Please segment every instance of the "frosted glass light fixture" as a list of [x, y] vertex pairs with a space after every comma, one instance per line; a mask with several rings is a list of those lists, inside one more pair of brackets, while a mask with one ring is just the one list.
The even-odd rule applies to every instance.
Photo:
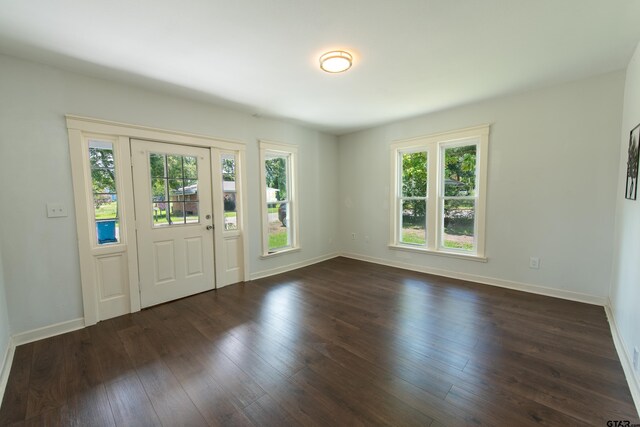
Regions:
[[331, 51], [324, 54], [320, 57], [320, 68], [324, 71], [330, 73], [338, 73], [343, 72], [349, 69], [352, 65], [353, 58], [351, 54], [345, 51]]

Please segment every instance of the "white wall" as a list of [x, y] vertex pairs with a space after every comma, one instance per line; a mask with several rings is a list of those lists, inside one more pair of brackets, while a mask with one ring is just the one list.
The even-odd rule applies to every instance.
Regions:
[[[626, 180], [629, 131], [640, 123], [640, 46], [639, 44], [627, 70], [624, 97], [624, 102], [618, 176], [618, 185], [616, 193], [617, 208], [616, 212], [615, 245], [613, 260], [612, 284], [610, 294], [612, 311], [629, 360], [633, 360], [633, 347], [640, 348], [640, 198], [635, 201], [623, 199]], [[635, 373], [636, 383], [636, 391], [640, 380], [640, 373], [637, 369]]]
[[[280, 121], [264, 119], [210, 105], [77, 74], [0, 55], [0, 100], [0, 145], [0, 196], [11, 209], [3, 209], [0, 225], [0, 239], [11, 330], [14, 334], [83, 316], [68, 145], [64, 114], [74, 114], [209, 135], [246, 142], [248, 151], [249, 269], [254, 274], [327, 255], [341, 250], [381, 260], [551, 288], [570, 295], [606, 298], [611, 274], [614, 227], [613, 207], [619, 192], [616, 188], [620, 156], [620, 127], [624, 78], [621, 72], [467, 106], [390, 124], [338, 138]], [[388, 250], [389, 144], [394, 140], [461, 128], [482, 123], [491, 123], [486, 249], [488, 264], [435, 256]], [[301, 252], [260, 260], [260, 219], [257, 142], [258, 138], [299, 144], [300, 162]], [[44, 205], [53, 200], [68, 205], [69, 218], [47, 219]], [[541, 270], [528, 269], [529, 256], [541, 257]], [[353, 242], [350, 237], [353, 231], [359, 237]]]
[[[616, 190], [619, 158], [620, 123], [624, 74], [617, 72], [606, 75], [457, 108], [391, 124], [340, 137], [339, 142], [340, 174], [340, 236], [343, 251], [391, 263], [403, 263], [419, 268], [492, 279], [486, 282], [505, 281], [551, 289], [553, 294], [604, 302], [608, 292], [611, 270], [614, 222], [614, 206], [620, 192]], [[388, 248], [389, 210], [389, 146], [392, 141], [463, 128], [484, 123], [491, 123], [489, 150], [486, 237], [487, 264], [433, 255], [409, 253]], [[541, 257], [540, 270], [529, 269], [529, 256]], [[356, 241], [350, 238], [355, 231]]]
[[[0, 197], [5, 201], [0, 224], [0, 247], [4, 255], [5, 280], [11, 329], [14, 334], [83, 316], [67, 132], [64, 115], [73, 114], [201, 134], [247, 143], [249, 236], [249, 269], [255, 273], [337, 252], [336, 228], [338, 211], [326, 207], [337, 206], [337, 142], [335, 137], [280, 121], [255, 118], [250, 115], [117, 83], [93, 78], [5, 56], [0, 57], [0, 133]], [[265, 260], [259, 258], [261, 250], [258, 143], [259, 138], [299, 145], [300, 182], [299, 186], [301, 251]], [[45, 209], [46, 202], [63, 202], [70, 213], [67, 218], [47, 219]]]
[[[10, 334], [8, 311], [8, 308], [6, 300], [6, 295], [4, 279], [4, 275], [1, 249], [0, 252], [0, 375], [3, 367], [2, 363], [6, 353], [9, 344]], [[1, 389], [0, 394], [2, 394]]]

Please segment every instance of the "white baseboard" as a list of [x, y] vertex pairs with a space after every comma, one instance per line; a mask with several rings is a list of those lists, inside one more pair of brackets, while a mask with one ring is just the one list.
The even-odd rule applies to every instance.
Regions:
[[10, 336], [8, 343], [2, 362], [0, 366], [0, 404], [1, 404], [8, 381], [13, 359], [15, 348], [15, 346], [12, 338]]
[[620, 360], [625, 376], [627, 380], [634, 403], [639, 417], [640, 415], [640, 380], [634, 371], [633, 367], [631, 354], [622, 337], [618, 329], [610, 305], [605, 305], [605, 311], [609, 322], [614, 344]]
[[84, 328], [85, 326], [84, 318], [78, 318], [72, 320], [66, 321], [51, 325], [46, 326], [21, 333], [13, 335], [13, 343], [16, 347], [20, 345], [47, 338]]
[[273, 269], [265, 270], [253, 273], [250, 276], [250, 280], [255, 280], [266, 277], [286, 272], [321, 262], [340, 256], [338, 252], [325, 255], [321, 256], [307, 260], [279, 267]]
[[516, 290], [579, 302], [602, 306], [607, 305], [607, 298], [586, 294], [549, 288], [541, 286], [476, 275], [416, 265], [390, 260], [383, 259], [352, 253], [342, 253], [341, 256], [358, 260], [425, 273], [483, 284]]

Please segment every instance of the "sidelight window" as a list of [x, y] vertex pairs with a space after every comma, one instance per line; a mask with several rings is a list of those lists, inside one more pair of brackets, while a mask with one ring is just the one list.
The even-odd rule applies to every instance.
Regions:
[[237, 196], [236, 155], [232, 154], [221, 154], [221, 163], [223, 194], [224, 224], [224, 230], [238, 230]]
[[97, 243], [101, 245], [113, 243], [118, 243], [120, 239], [120, 218], [118, 204], [118, 196], [116, 182], [116, 168], [113, 143], [109, 141], [93, 140], [89, 140], [89, 160], [91, 176], [94, 218], [96, 229]]

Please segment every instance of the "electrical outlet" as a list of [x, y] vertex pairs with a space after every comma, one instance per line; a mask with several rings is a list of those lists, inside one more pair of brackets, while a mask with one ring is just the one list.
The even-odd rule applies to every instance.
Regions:
[[529, 268], [534, 269], [539, 269], [540, 267], [540, 259], [537, 257], [530, 257], [530, 259]]
[[365, 243], [369, 243], [369, 236], [365, 236], [364, 239]]
[[640, 351], [638, 347], [636, 347], [634, 348], [633, 357], [633, 366], [634, 370], [638, 371], [640, 367]]
[[351, 239], [354, 240], [356, 239], [356, 233], [352, 233], [351, 235]]
[[66, 217], [67, 215], [67, 211], [65, 206], [61, 203], [48, 203], [46, 204], [47, 212], [47, 218]]

